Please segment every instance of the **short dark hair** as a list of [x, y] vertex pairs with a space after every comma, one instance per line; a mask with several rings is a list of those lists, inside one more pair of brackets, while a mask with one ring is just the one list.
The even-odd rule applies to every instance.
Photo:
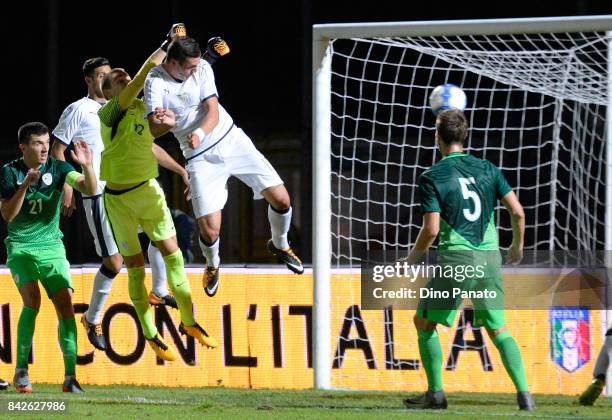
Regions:
[[467, 120], [463, 112], [457, 109], [448, 109], [443, 111], [442, 111], [437, 115], [436, 124], [436, 130], [444, 144], [449, 145], [456, 143], [463, 144], [468, 135], [468, 131], [469, 129]]
[[167, 54], [167, 60], [176, 59], [181, 65], [188, 58], [201, 57], [201, 50], [199, 45], [197, 41], [192, 38], [186, 37], [182, 38], [178, 38], [171, 43], [168, 49]]
[[109, 60], [103, 57], [97, 57], [93, 58], [90, 58], [85, 61], [82, 68], [83, 74], [85, 77], [89, 76], [89, 77], [93, 76], [96, 68], [107, 65], [110, 66]]
[[48, 127], [44, 124], [40, 122], [28, 122], [21, 126], [18, 130], [18, 139], [20, 144], [26, 144], [29, 142], [31, 135], [43, 135], [49, 133]]
[[114, 76], [115, 74], [120, 73], [126, 73], [126, 71], [122, 68], [112, 68], [110, 72], [106, 74], [103, 80], [101, 85], [102, 91], [106, 99], [110, 99], [106, 96], [105, 91], [109, 90], [111, 87], [111, 79], [116, 76]]

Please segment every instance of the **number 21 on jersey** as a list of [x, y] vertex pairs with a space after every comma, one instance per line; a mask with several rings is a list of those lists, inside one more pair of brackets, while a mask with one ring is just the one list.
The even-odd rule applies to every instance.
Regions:
[[480, 198], [478, 194], [474, 191], [469, 189], [468, 186], [476, 183], [474, 177], [470, 177], [468, 178], [458, 178], [459, 183], [461, 187], [461, 191], [464, 199], [468, 200], [472, 200], [474, 204], [473, 206], [474, 210], [472, 212], [469, 207], [467, 208], [463, 208], [463, 214], [466, 219], [471, 222], [475, 221], [480, 217], [482, 208]]
[[39, 198], [37, 199], [30, 200], [29, 199], [28, 204], [30, 207], [29, 213], [34, 215], [38, 214], [42, 212], [42, 200], [43, 199]]

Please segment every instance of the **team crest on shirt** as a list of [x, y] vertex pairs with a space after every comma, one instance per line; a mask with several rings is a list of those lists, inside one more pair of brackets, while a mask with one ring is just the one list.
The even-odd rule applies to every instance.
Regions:
[[50, 173], [45, 173], [42, 177], [42, 179], [43, 183], [47, 186], [51, 185], [52, 181], [52, 174]]
[[551, 357], [555, 363], [570, 373], [575, 371], [588, 362], [590, 358], [589, 310], [584, 308], [560, 307], [552, 307], [549, 312], [550, 328], [550, 339]]

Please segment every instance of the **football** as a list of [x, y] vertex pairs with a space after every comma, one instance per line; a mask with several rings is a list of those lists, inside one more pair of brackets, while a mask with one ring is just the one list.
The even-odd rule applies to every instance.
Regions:
[[465, 110], [467, 103], [467, 98], [463, 90], [457, 86], [452, 84], [445, 84], [436, 87], [429, 96], [429, 103], [432, 111], [435, 115], [440, 111], [447, 109], [454, 108], [463, 111]]

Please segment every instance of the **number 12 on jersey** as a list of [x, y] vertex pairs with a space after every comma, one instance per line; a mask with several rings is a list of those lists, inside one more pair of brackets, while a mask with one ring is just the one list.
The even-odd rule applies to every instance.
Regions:
[[459, 183], [461, 187], [461, 191], [464, 199], [468, 200], [472, 200], [474, 203], [474, 210], [472, 211], [468, 208], [463, 208], [463, 215], [468, 221], [473, 222], [477, 220], [480, 216], [482, 207], [480, 198], [476, 192], [467, 188], [471, 184], [476, 184], [474, 177], [470, 177], [468, 178], [458, 178]]

